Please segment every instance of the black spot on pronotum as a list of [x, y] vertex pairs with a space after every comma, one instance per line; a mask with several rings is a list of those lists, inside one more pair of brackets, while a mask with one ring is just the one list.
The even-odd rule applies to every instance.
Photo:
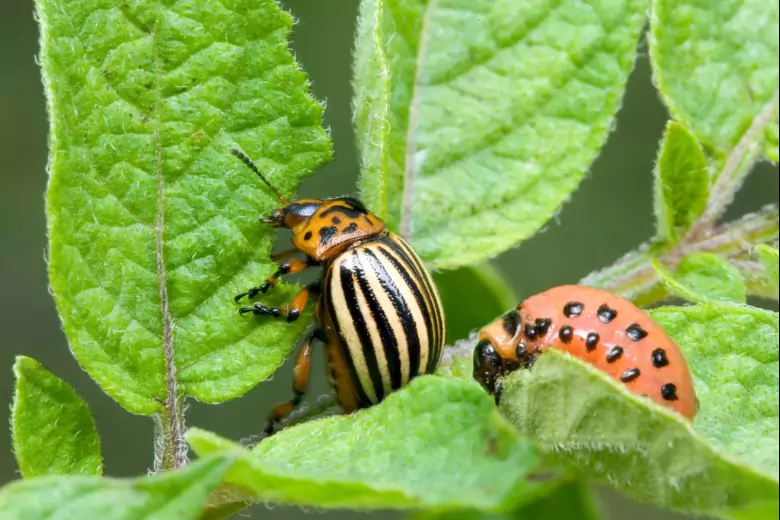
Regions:
[[367, 216], [364, 216], [363, 218], [366, 223], [370, 225], [373, 225], [373, 221]]
[[673, 401], [678, 399], [676, 385], [672, 383], [668, 383], [661, 386], [661, 394], [663, 399], [669, 401]]
[[568, 325], [564, 325], [559, 331], [559, 337], [562, 342], [567, 344], [572, 341], [573, 335], [573, 328]]
[[343, 229], [342, 232], [347, 233], [351, 233], [356, 232], [358, 228], [357, 224], [353, 222]]
[[618, 346], [614, 346], [608, 353], [606, 358], [608, 363], [612, 363], [621, 357], [624, 351], [622, 347]]
[[304, 240], [310, 240], [312, 236], [312, 232], [311, 231], [307, 231], [304, 235]]
[[606, 304], [602, 304], [597, 311], [598, 318], [604, 323], [610, 323], [617, 315], [617, 311], [611, 308]]
[[548, 331], [551, 324], [551, 320], [546, 318], [535, 319], [535, 329], [539, 335], [545, 335]]
[[530, 340], [533, 340], [537, 338], [538, 334], [538, 332], [534, 324], [528, 323], [525, 325], [524, 332], [525, 336]]
[[597, 346], [600, 339], [599, 333], [592, 332], [587, 334], [586, 339], [586, 349], [590, 352], [594, 350]]
[[636, 379], [640, 376], [640, 370], [637, 368], [632, 368], [623, 372], [621, 376], [621, 381], [625, 383], [631, 382]]
[[331, 222], [334, 224], [339, 224], [341, 223], [341, 219], [339, 217], [335, 216], [333, 218], [332, 216]]
[[521, 322], [518, 314], [514, 311], [509, 311], [503, 316], [502, 320], [502, 324], [503, 328], [511, 338], [517, 334], [521, 327]]
[[633, 341], [639, 341], [647, 336], [648, 334], [639, 324], [635, 323], [629, 326], [626, 330], [627, 336]]
[[319, 229], [320, 238], [320, 242], [323, 246], [327, 245], [332, 238], [337, 232], [337, 228], [334, 226], [330, 226], [328, 227], [324, 227]]
[[584, 308], [583, 304], [579, 302], [573, 301], [565, 304], [563, 309], [563, 313], [567, 318], [571, 318], [579, 316], [582, 312]]
[[664, 350], [660, 348], [653, 350], [651, 355], [653, 366], [657, 368], [660, 368], [668, 365], [669, 363]]

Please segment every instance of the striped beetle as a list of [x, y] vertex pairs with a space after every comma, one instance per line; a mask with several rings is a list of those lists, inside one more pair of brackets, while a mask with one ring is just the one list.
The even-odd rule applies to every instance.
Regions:
[[[300, 272], [309, 267], [322, 265], [323, 275], [320, 280], [304, 287], [290, 303], [277, 308], [270, 308], [258, 302], [239, 310], [240, 314], [268, 315], [293, 321], [299, 317], [311, 294], [316, 294], [315, 315], [319, 323], [306, 338], [298, 352], [294, 367], [293, 398], [272, 408], [265, 431], [270, 435], [274, 433], [275, 427], [297, 407], [307, 389], [312, 342], [315, 338], [325, 343], [328, 378], [342, 410], [347, 413], [376, 404], [418, 375], [434, 373], [441, 358], [445, 337], [445, 318], [438, 291], [421, 260], [402, 238], [388, 231], [384, 222], [365, 208], [361, 202], [351, 197], [323, 199], [299, 199], [288, 203], [245, 154], [234, 148], [230, 151], [249, 167], [275, 195], [282, 205], [261, 221], [274, 227], [290, 229], [294, 247], [271, 256], [279, 263], [278, 270], [262, 284], [236, 296], [237, 303], [244, 297], [253, 298], [273, 287], [281, 276]], [[307, 259], [282, 261], [298, 252], [303, 253]]]

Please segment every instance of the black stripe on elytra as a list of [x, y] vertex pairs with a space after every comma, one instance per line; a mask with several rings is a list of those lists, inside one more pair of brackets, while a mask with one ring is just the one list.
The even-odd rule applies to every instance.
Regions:
[[[429, 348], [432, 343], [430, 318], [427, 316], [425, 303], [418, 284], [412, 278], [406, 267], [400, 263], [396, 257], [381, 245], [377, 249], [396, 269], [401, 275], [404, 282], [410, 289], [425, 320], [425, 324], [419, 324], [425, 326], [429, 344]], [[414, 332], [415, 342], [411, 341], [410, 336], [407, 334], [407, 340], [409, 344], [409, 352], [410, 366], [409, 370], [410, 378], [418, 374], [420, 368], [421, 350], [420, 340], [416, 324], [412, 323]]]
[[414, 273], [422, 290], [422, 294], [426, 301], [425, 314], [429, 322], [429, 355], [425, 373], [430, 374], [436, 370], [444, 339], [443, 323], [435, 297], [432, 282], [427, 276], [419, 259], [409, 247], [400, 238], [396, 241], [388, 238], [387, 240], [398, 253]]
[[[401, 273], [404, 278], [403, 282], [399, 280], [394, 280], [389, 274], [382, 263], [382, 259], [378, 258], [372, 250], [366, 248], [365, 253], [370, 256], [376, 264], [380, 266], [385, 276], [381, 277], [378, 276], [380, 283], [391, 302], [402, 325], [406, 339], [406, 345], [408, 356], [410, 361], [409, 372], [409, 379], [417, 374], [411, 370], [411, 359], [418, 358], [417, 368], [419, 369], [419, 360], [421, 349], [420, 340], [418, 332], [418, 326], [406, 300], [399, 290], [397, 283], [406, 283], [406, 278], [403, 274], [403, 267], [393, 264], [396, 269]], [[414, 296], [416, 288], [411, 288], [412, 293]], [[376, 249], [381, 251], [381, 247]], [[415, 299], [420, 299], [415, 295]], [[423, 324], [427, 327], [427, 322]]]
[[359, 331], [359, 335], [362, 343], [358, 346], [361, 350], [365, 359], [370, 378], [373, 384], [377, 400], [380, 401], [384, 398], [384, 384], [378, 363], [379, 347], [373, 344], [368, 328], [368, 320], [374, 320], [375, 318], [371, 310], [372, 303], [376, 298], [367, 286], [366, 273], [360, 261], [360, 256], [357, 250], [352, 250], [352, 257], [353, 287], [355, 291], [360, 290], [369, 308], [369, 316], [364, 315], [358, 305], [350, 309], [350, 313], [356, 323], [360, 322], [365, 332], [365, 336]]
[[378, 262], [372, 252], [364, 248], [359, 250], [362, 254], [354, 255], [355, 262], [360, 264], [360, 268], [363, 274], [358, 280], [363, 295], [366, 300], [374, 322], [380, 334], [382, 345], [373, 345], [378, 360], [380, 354], [377, 350], [381, 348], [387, 365], [390, 378], [391, 389], [397, 389], [401, 387], [401, 363], [399, 351], [399, 338], [396, 337], [387, 315], [392, 316], [393, 310], [384, 308], [377, 298], [365, 276], [369, 269], [374, 273], [382, 288], [393, 304], [397, 308], [393, 301], [394, 293], [396, 298], [400, 298], [394, 285], [389, 291], [383, 282], [390, 277], [382, 264]]
[[[360, 310], [357, 297], [354, 277], [362, 274], [355, 273], [348, 267], [342, 264], [340, 268], [341, 276], [341, 289], [345, 297], [350, 316], [362, 345], [371, 345], [370, 337], [362, 314]], [[376, 379], [379, 375], [378, 370], [372, 349], [363, 349], [367, 369], [374, 388], [377, 401], [384, 395], [380, 377], [378, 385]], [[345, 343], [343, 351], [353, 377], [353, 385], [358, 393], [360, 399], [364, 398], [367, 403], [374, 404], [368, 397], [363, 388], [362, 380], [359, 378], [352, 354], [351, 345]]]
[[514, 337], [518, 332], [521, 325], [519, 314], [515, 310], [511, 310], [504, 315], [502, 319], [502, 325], [505, 331], [510, 337]]
[[429, 280], [420, 261], [411, 249], [399, 238], [397, 241], [387, 238], [387, 242], [392, 244], [392, 249], [396, 251], [410, 268], [424, 291], [423, 295], [426, 300], [426, 315], [430, 318], [431, 324], [429, 338], [431, 351], [429, 357], [426, 373], [432, 373], [436, 370], [437, 361], [443, 346], [444, 335], [442, 318], [439, 313], [439, 308], [436, 302], [432, 285], [432, 281]]

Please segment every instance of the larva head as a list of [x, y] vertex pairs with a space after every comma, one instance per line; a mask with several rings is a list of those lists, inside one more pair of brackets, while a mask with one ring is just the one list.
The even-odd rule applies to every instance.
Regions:
[[274, 227], [290, 229], [293, 235], [292, 241], [295, 247], [316, 261], [326, 261], [354, 242], [383, 233], [387, 227], [384, 222], [366, 209], [361, 202], [352, 197], [340, 197], [325, 199], [308, 198], [295, 200], [290, 202], [272, 185], [247, 156], [237, 149], [231, 147], [231, 153], [247, 165], [276, 196], [282, 206], [273, 210], [269, 216], [260, 220]]

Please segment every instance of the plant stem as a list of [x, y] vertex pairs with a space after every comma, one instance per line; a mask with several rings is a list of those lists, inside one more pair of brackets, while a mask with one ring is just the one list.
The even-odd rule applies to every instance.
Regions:
[[[720, 254], [732, 260], [737, 259], [749, 252], [756, 244], [776, 241], [780, 231], [778, 221], [780, 217], [777, 205], [769, 205], [756, 212], [745, 216], [738, 220], [716, 227], [703, 227], [701, 232], [695, 236], [689, 234], [682, 241], [670, 248], [657, 259], [667, 268], [674, 270], [682, 259], [688, 254], [705, 252]], [[580, 284], [604, 289], [635, 301], [641, 298], [642, 305], [649, 305], [665, 297], [665, 291], [653, 291], [659, 282], [652, 265], [653, 256], [649, 252], [649, 244], [645, 244], [636, 251], [628, 254], [609, 267], [591, 274], [581, 280]]]

